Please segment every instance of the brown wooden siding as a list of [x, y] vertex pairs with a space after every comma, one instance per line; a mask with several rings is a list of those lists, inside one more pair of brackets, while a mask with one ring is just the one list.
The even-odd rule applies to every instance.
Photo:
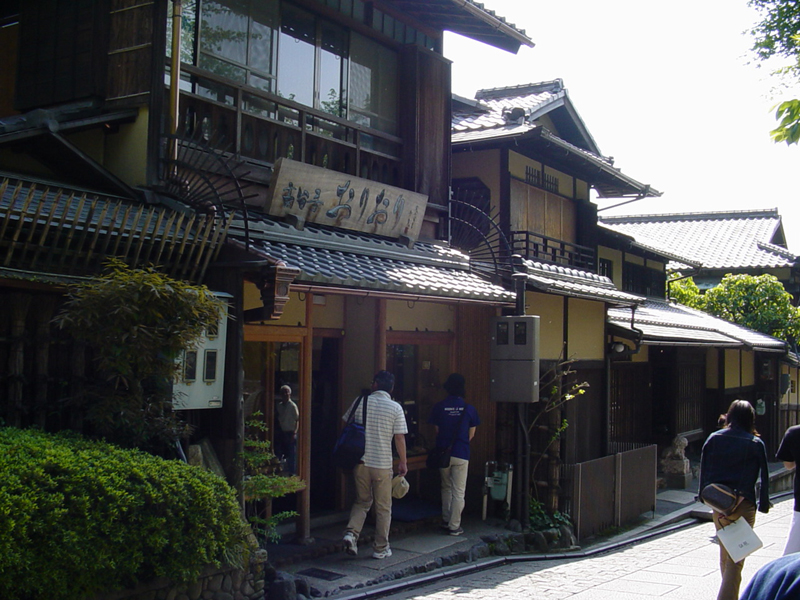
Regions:
[[515, 179], [511, 179], [511, 230], [527, 231], [537, 233], [572, 243], [576, 243], [576, 209], [573, 201], [527, 184]]
[[405, 48], [401, 55], [401, 66], [400, 89], [403, 94], [400, 119], [402, 126], [401, 136], [404, 140], [405, 188], [428, 195], [431, 202], [440, 205], [447, 205], [450, 171], [450, 91], [451, 79], [450, 62], [441, 56], [414, 46]]
[[606, 420], [605, 409], [604, 374], [602, 368], [589, 368], [576, 365], [575, 382], [588, 382], [589, 386], [585, 393], [568, 402], [565, 406], [564, 415], [569, 425], [564, 436], [565, 440], [565, 448], [562, 458], [563, 463], [577, 463], [595, 459], [605, 455], [604, 435]]
[[152, 84], [154, 28], [156, 7], [154, 3], [137, 0], [113, 0], [110, 18], [108, 56], [108, 70], [107, 95], [109, 100], [135, 98], [148, 93]]
[[609, 425], [609, 440], [613, 443], [630, 443], [645, 442], [650, 439], [652, 415], [652, 401], [650, 391], [650, 368], [648, 363], [613, 363], [611, 367]]
[[20, 3], [20, 36], [16, 96], [16, 110], [25, 111], [38, 107], [104, 96], [105, 62], [107, 31], [107, 16], [103, 10], [105, 3], [101, 0], [31, 0]]
[[456, 350], [456, 371], [465, 375], [467, 390], [467, 401], [475, 406], [481, 420], [481, 425], [477, 427], [475, 437], [471, 443], [471, 453], [467, 491], [468, 508], [480, 507], [481, 487], [478, 482], [483, 480], [485, 461], [496, 460], [496, 404], [489, 400], [490, 328], [495, 309], [477, 306], [460, 305], [457, 309], [456, 322], [457, 339]]

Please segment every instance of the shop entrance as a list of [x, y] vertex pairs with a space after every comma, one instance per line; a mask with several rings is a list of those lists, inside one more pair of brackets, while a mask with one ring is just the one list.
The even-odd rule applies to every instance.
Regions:
[[315, 333], [312, 355], [311, 410], [311, 475], [310, 500], [312, 513], [327, 512], [336, 510], [338, 472], [332, 462], [332, 452], [340, 427], [340, 378], [341, 336], [322, 336]]
[[[280, 427], [277, 417], [276, 405], [279, 401], [281, 387], [286, 385], [290, 387], [292, 392], [291, 397], [298, 407], [302, 406], [300, 395], [303, 388], [302, 384], [304, 371], [303, 358], [303, 338], [299, 336], [272, 340], [268, 340], [269, 331], [259, 330], [256, 335], [249, 335], [244, 343], [243, 352], [244, 379], [243, 384], [244, 416], [245, 422], [256, 419], [264, 422], [267, 428], [266, 438], [272, 443], [272, 449], [276, 456], [291, 457], [291, 451], [285, 447], [286, 439], [280, 439]], [[273, 500], [272, 507], [273, 513], [297, 509], [297, 495], [291, 495]], [[285, 472], [297, 472], [301, 445], [298, 438], [295, 443], [294, 460], [283, 461]]]

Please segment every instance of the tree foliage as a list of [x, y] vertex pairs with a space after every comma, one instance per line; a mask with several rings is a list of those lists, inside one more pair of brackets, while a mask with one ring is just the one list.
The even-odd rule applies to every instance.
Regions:
[[[800, 4], [794, 0], [750, 0], [748, 4], [758, 11], [761, 20], [750, 30], [754, 40], [751, 51], [757, 60], [763, 62], [775, 58], [789, 59], [791, 63], [776, 70], [775, 74], [795, 80], [800, 80]], [[784, 142], [790, 145], [800, 142], [800, 99], [790, 99], [780, 103], [776, 108], [776, 119], [779, 125], [769, 133], [775, 142]]]
[[692, 277], [683, 277], [680, 273], [676, 273], [670, 277], [669, 286], [669, 296], [677, 302], [684, 305], [700, 310], [705, 310], [704, 298], [698, 287], [694, 282]]
[[742, 274], [727, 274], [717, 286], [701, 294], [690, 277], [671, 284], [672, 297], [680, 303], [709, 313], [729, 321], [787, 341], [795, 341], [800, 333], [800, 309], [792, 305], [792, 297], [776, 277], [768, 274], [757, 276]]
[[177, 361], [183, 350], [196, 347], [204, 330], [217, 324], [221, 313], [222, 303], [207, 288], [172, 279], [153, 268], [132, 269], [118, 259], [111, 259], [106, 273], [72, 289], [63, 308], [54, 321], [92, 349], [99, 376], [88, 388], [82, 398], [72, 399], [84, 411], [93, 433], [127, 447], [139, 447], [159, 452], [158, 447], [170, 447], [185, 431], [185, 425], [171, 413], [172, 393], [170, 384], [178, 370]]

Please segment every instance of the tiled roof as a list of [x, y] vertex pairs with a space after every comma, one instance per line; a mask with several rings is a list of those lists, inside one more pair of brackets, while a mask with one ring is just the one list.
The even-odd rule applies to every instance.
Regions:
[[672, 345], [734, 347], [751, 347], [763, 351], [783, 352], [786, 348], [786, 343], [774, 337], [754, 331], [700, 311], [682, 305], [652, 299], [648, 300], [635, 308], [633, 324], [631, 324], [631, 308], [609, 308], [607, 317], [609, 324], [634, 333], [638, 330], [642, 332], [644, 342], [653, 345]]
[[[452, 116], [453, 143], [470, 139], [487, 139], [493, 137], [507, 135], [512, 131], [519, 134], [536, 128], [535, 120], [556, 106], [562, 104], [567, 94], [560, 79], [551, 82], [482, 90], [477, 91], [475, 102], [456, 102]], [[517, 112], [512, 114], [516, 108]]]
[[[516, 294], [469, 271], [469, 258], [458, 251], [433, 244], [416, 243], [412, 249], [397, 242], [349, 232], [328, 230], [311, 226], [299, 231], [290, 225], [265, 218], [250, 221], [250, 236], [252, 249], [299, 269], [302, 273], [295, 279], [295, 284], [322, 285], [388, 292], [423, 297], [436, 297], [505, 304], [514, 303]], [[243, 233], [241, 221], [233, 224], [228, 236], [242, 241]]]
[[609, 278], [595, 273], [549, 264], [530, 261], [524, 261], [527, 268], [527, 280], [530, 285], [540, 291], [562, 295], [606, 302], [613, 305], [629, 306], [643, 302], [645, 298], [617, 290]]
[[[558, 154], [560, 163], [549, 166], [592, 176], [590, 182], [602, 197], [661, 196], [660, 192], [627, 176], [614, 166], [613, 159], [602, 156], [593, 138], [573, 107], [562, 81], [558, 79], [546, 82], [481, 90], [477, 92], [475, 101], [453, 96], [451, 124], [451, 140], [455, 150], [459, 145], [498, 142], [508, 139], [523, 140], [543, 153]], [[548, 113], [561, 134], [570, 140], [560, 137], [536, 121]]]
[[[785, 248], [774, 244], [775, 237], [781, 230], [781, 218], [776, 209], [764, 210], [653, 215], [601, 216], [597, 218], [604, 226], [631, 236], [637, 240], [667, 251], [679, 249], [679, 253], [709, 269], [775, 268], [793, 265], [797, 257]], [[677, 271], [683, 266], [674, 260], [667, 267]]]
[[[560, 81], [556, 81], [515, 87], [480, 90], [476, 93], [476, 102], [469, 104], [458, 102], [452, 116], [452, 128], [454, 142], [460, 133], [483, 131], [488, 135], [490, 130], [511, 129], [518, 128], [522, 131], [535, 128], [533, 121], [557, 104], [561, 103], [566, 96], [566, 92], [563, 88]], [[519, 111], [513, 115], [510, 113], [515, 109]], [[511, 119], [518, 114], [517, 119]]]

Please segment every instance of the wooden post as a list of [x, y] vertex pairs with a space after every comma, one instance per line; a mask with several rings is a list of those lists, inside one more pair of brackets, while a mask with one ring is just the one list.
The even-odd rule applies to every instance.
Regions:
[[10, 334], [11, 342], [8, 362], [9, 398], [9, 425], [16, 427], [22, 427], [22, 409], [24, 397], [24, 387], [25, 329], [26, 319], [31, 299], [30, 294], [14, 293], [9, 296], [10, 318]]
[[35, 423], [44, 430], [46, 425], [48, 394], [48, 386], [50, 343], [50, 325], [55, 307], [55, 297], [47, 296], [38, 301], [35, 316], [36, 320], [35, 353], [36, 358], [35, 365], [36, 376], [34, 390]]
[[313, 294], [309, 292], [306, 296], [306, 335], [302, 346], [303, 350], [300, 386], [298, 402], [300, 420], [297, 438], [296, 457], [299, 475], [306, 483], [306, 488], [297, 494], [297, 504], [299, 516], [296, 522], [296, 533], [301, 544], [313, 543], [310, 530], [310, 492], [311, 412], [312, 408], [311, 395], [312, 391], [311, 380], [312, 376], [313, 326]]

